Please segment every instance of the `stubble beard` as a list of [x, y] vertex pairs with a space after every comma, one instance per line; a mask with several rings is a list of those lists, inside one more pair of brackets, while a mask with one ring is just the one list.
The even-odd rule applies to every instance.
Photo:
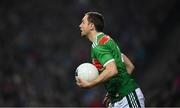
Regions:
[[87, 37], [87, 34], [86, 34], [81, 31], [81, 37]]

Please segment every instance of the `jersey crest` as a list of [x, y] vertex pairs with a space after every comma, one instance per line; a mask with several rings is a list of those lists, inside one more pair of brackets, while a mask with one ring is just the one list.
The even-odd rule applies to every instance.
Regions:
[[110, 37], [106, 35], [107, 36], [102, 37], [98, 42], [98, 44], [104, 44], [111, 39], [110, 38]]
[[95, 65], [98, 70], [98, 71], [102, 71], [103, 70], [103, 66], [101, 65], [97, 59], [92, 59], [92, 64]]

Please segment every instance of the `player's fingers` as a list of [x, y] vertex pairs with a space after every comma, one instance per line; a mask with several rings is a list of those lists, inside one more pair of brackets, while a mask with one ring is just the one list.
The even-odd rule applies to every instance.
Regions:
[[109, 97], [106, 96], [103, 101], [103, 104], [106, 106], [108, 106], [110, 101]]
[[106, 104], [107, 98], [108, 97], [104, 97], [103, 102], [103, 104]]
[[81, 83], [85, 81], [81, 78], [79, 76], [78, 78], [78, 82], [82, 82]]
[[105, 104], [105, 100], [106, 102], [105, 98], [102, 103]]
[[107, 105], [105, 106], [109, 106], [110, 100], [109, 98], [107, 99], [105, 104]]
[[81, 86], [79, 82], [77, 82], [75, 83], [79, 86]]
[[79, 76], [78, 78], [76, 75], [75, 79], [76, 77], [76, 82], [80, 82]]

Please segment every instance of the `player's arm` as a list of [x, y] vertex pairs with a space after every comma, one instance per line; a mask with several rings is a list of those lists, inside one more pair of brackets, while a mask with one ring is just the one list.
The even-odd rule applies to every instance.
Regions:
[[77, 84], [78, 85], [83, 88], [91, 88], [97, 85], [106, 81], [117, 74], [118, 74], [118, 72], [115, 61], [113, 61], [109, 62], [105, 67], [105, 70], [94, 80], [90, 82], [88, 82], [80, 78], [77, 78], [76, 76]]
[[[132, 73], [134, 69], [134, 65], [133, 64], [127, 56], [121, 53], [121, 56], [123, 60], [122, 60], [125, 64], [127, 70], [129, 74], [133, 74]], [[103, 103], [103, 105], [104, 103], [107, 107], [110, 101], [109, 96], [108, 98], [108, 94], [107, 92], [104, 98]]]
[[105, 70], [97, 77], [98, 78], [91, 82], [93, 83], [90, 85], [94, 86], [100, 83], [102, 83], [106, 81], [112, 77], [118, 74], [117, 66], [116, 65], [115, 61], [112, 61], [105, 66]]
[[127, 70], [129, 74], [133, 74], [132, 73], [135, 67], [128, 57], [126, 55], [122, 54], [121, 53], [121, 57], [122, 57]]

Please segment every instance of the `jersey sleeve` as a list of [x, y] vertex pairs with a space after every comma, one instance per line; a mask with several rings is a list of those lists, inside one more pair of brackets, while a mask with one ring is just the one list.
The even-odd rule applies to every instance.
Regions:
[[98, 60], [103, 66], [104, 68], [109, 62], [114, 61], [114, 59], [110, 49], [108, 48], [106, 47], [108, 46], [102, 45], [98, 45], [96, 48], [95, 53], [96, 57]]

